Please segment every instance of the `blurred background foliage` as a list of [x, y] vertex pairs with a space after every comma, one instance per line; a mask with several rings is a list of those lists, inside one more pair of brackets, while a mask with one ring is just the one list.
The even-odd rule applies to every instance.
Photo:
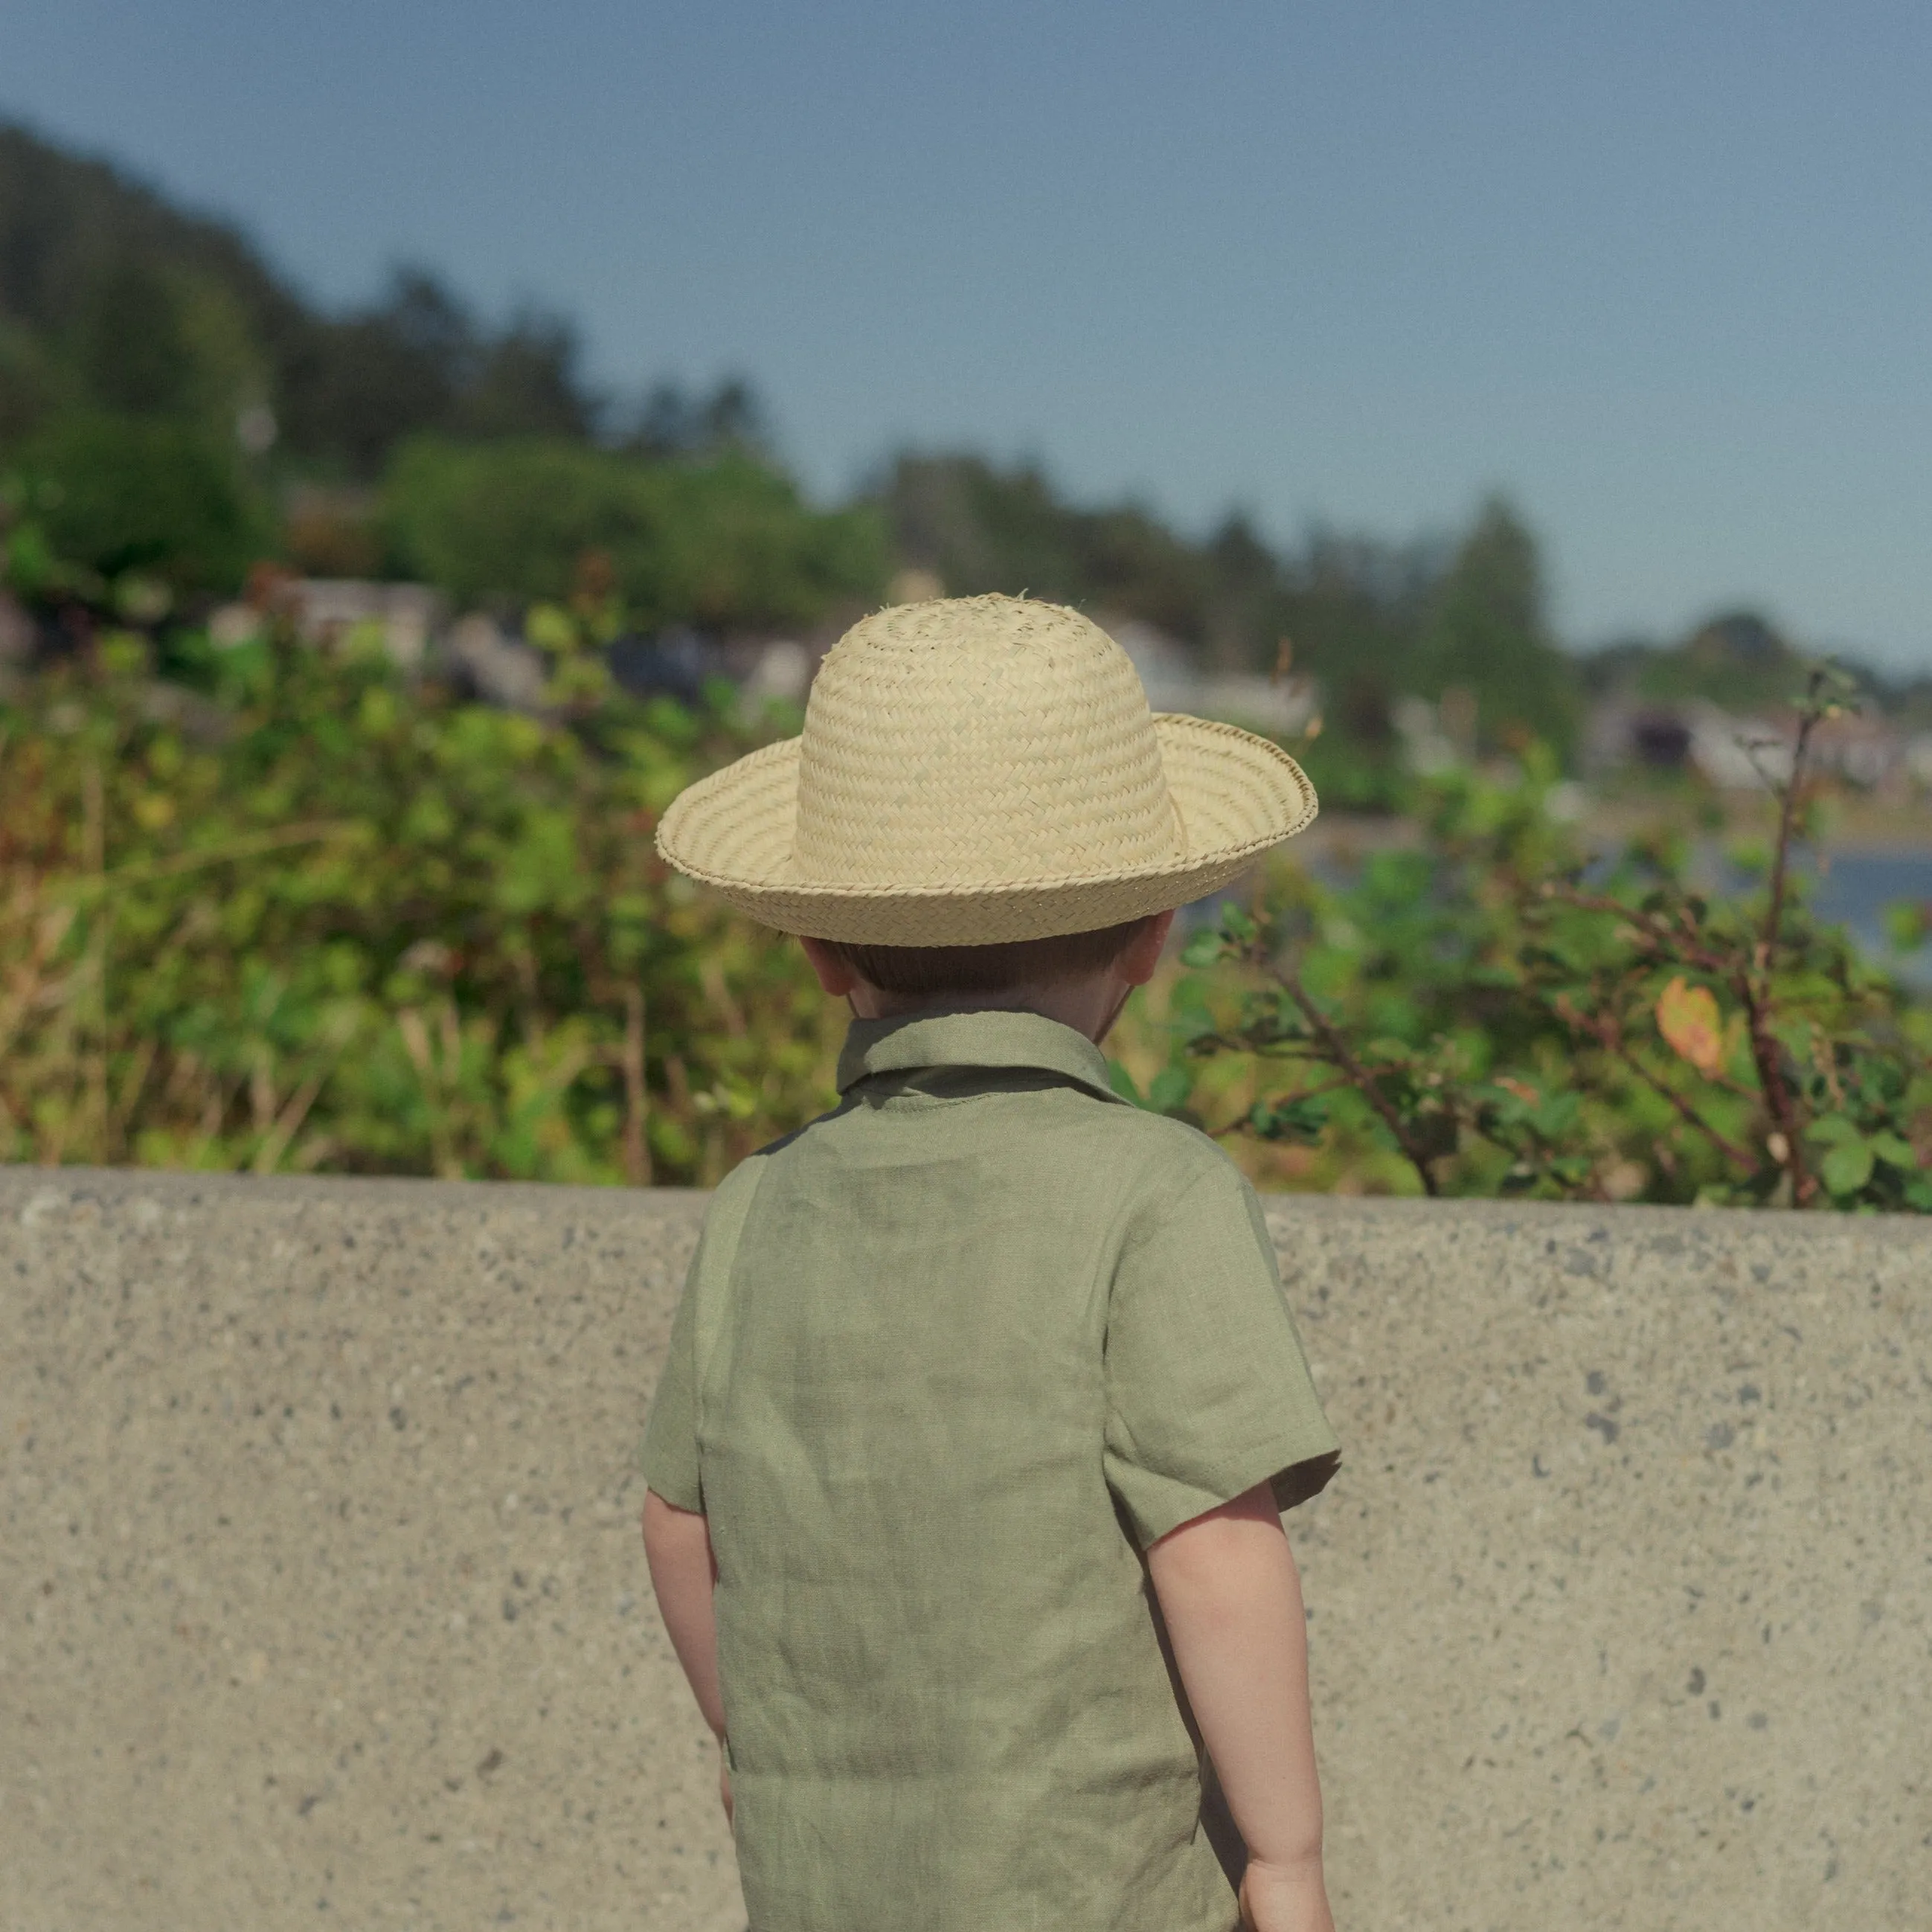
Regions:
[[577, 442], [520, 438], [476, 445], [423, 436], [398, 450], [382, 496], [391, 552], [409, 572], [469, 604], [517, 609], [532, 599], [562, 601], [572, 592], [586, 550], [608, 559], [612, 586], [634, 623], [651, 630], [683, 621], [718, 629], [808, 626], [846, 600], [875, 600], [887, 577], [885, 531], [868, 506], [816, 514], [806, 507], [788, 478], [743, 448], [728, 446], [706, 460], [669, 466]]
[[[1778, 815], [1767, 801], [1766, 837], [1734, 852], [1752, 887], [1726, 898], [1695, 889], [1688, 840], [1664, 830], [1600, 854], [1549, 808], [1558, 768], [1548, 748], [1534, 744], [1504, 768], [1449, 772], [1423, 782], [1414, 843], [1373, 853], [1341, 880], [1278, 853], [1250, 893], [1209, 914], [1116, 1037], [1117, 1085], [1124, 1095], [1212, 1132], [1263, 1185], [1303, 1190], [1932, 1212], [1932, 1012], [1807, 908], [1805, 881], [1778, 868]], [[1825, 807], [1816, 794], [1794, 797], [1790, 833]]]
[[650, 838], [657, 815], [684, 784], [752, 742], [719, 712], [632, 704], [597, 685], [568, 642], [554, 654], [556, 686], [580, 698], [572, 721], [543, 720], [462, 701], [432, 683], [405, 686], [374, 635], [321, 654], [275, 632], [210, 658], [207, 694], [177, 694], [151, 678], [145, 640], [113, 632], [94, 655], [38, 676], [0, 711], [0, 1159], [598, 1181], [710, 1183], [753, 1148], [819, 1109], [842, 1030], [786, 943], [736, 920], [658, 864]]
[[[187, 656], [187, 678], [156, 679], [147, 638], [124, 628], [16, 686], [0, 712], [0, 1160], [701, 1185], [829, 1104], [844, 1010], [824, 1000], [791, 942], [745, 922], [662, 867], [650, 844], [658, 815], [690, 778], [800, 721], [781, 704], [754, 716], [723, 685], [696, 706], [628, 700], [611, 685], [585, 622], [561, 605], [545, 614], [550, 673], [539, 716], [489, 707], [395, 668], [373, 626], [320, 651], [273, 626], [244, 644]], [[1685, 842], [1663, 832], [1594, 860], [1551, 805], [1558, 761], [1534, 742], [1513, 760], [1424, 779], [1409, 841], [1337, 871], [1285, 850], [1241, 897], [1196, 912], [1193, 937], [1130, 1010], [1111, 1046], [1122, 1093], [1215, 1134], [1258, 1182], [1296, 1189], [1932, 1210], [1932, 1013], [1806, 910], [1802, 880], [1787, 878], [1780, 937], [1754, 981], [1775, 841], [1735, 856], [1760, 879], [1756, 896], [1708, 901], [1687, 884]], [[1785, 1100], [1772, 1095], [1744, 1006], [1757, 997]]]
[[[1562, 798], [1591, 699], [1604, 692], [1780, 710], [1798, 677], [1796, 651], [1748, 612], [1580, 658], [1558, 646], [1533, 530], [1500, 498], [1451, 533], [1400, 544], [1320, 530], [1272, 545], [1241, 515], [1190, 538], [1140, 504], [1072, 505], [1039, 466], [949, 452], [904, 452], [841, 506], [814, 505], [785, 469], [757, 397], [742, 380], [614, 397], [588, 383], [568, 320], [532, 309], [488, 323], [428, 271], [404, 266], [373, 303], [331, 314], [304, 300], [232, 228], [182, 212], [116, 170], [0, 126], [0, 1159], [701, 1184], [826, 1103], [840, 1028], [792, 949], [666, 875], [650, 842], [657, 814], [688, 779], [800, 722], [795, 707], [714, 681], [678, 640], [825, 642], [888, 596], [1024, 590], [1160, 633], [1203, 674], [1312, 679], [1322, 705], [1292, 742], [1330, 813], [1369, 814], [1401, 832], [1351, 865], [1278, 857], [1262, 886], [1132, 1006], [1116, 1042], [1124, 1090], [1215, 1132], [1255, 1176], [1273, 1186], [1742, 1202], [1808, 1188], [1816, 1205], [1922, 1207], [1931, 1148], [1924, 1011], [1796, 903], [1774, 989], [1802, 1147], [1768, 1162], [1766, 1098], [1725, 974], [1633, 945], [1631, 917], [1540, 897], [1581, 888], [1583, 845]], [[303, 641], [276, 589], [298, 577], [416, 582], [524, 653], [523, 692], [486, 705], [448, 654], [397, 655], [378, 623]], [[1688, 848], [1660, 831], [1590, 874], [1592, 891], [1688, 907]], [[613, 680], [616, 644], [677, 668], [675, 695], [633, 696]], [[1420, 700], [1454, 742], [1432, 770], [1404, 745], [1403, 706]], [[1614, 1036], [1584, 1037], [1556, 1003], [1595, 985]], [[1865, 679], [1868, 700], [1932, 718], [1932, 689]], [[1734, 950], [1750, 914], [1744, 899], [1694, 918]], [[1358, 1078], [1307, 1051], [1328, 1026], [1357, 1058]]]

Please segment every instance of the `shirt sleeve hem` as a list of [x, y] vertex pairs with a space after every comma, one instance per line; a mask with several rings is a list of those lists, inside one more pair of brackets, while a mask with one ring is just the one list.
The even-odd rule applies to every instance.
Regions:
[[656, 1464], [647, 1454], [640, 1457], [641, 1472], [646, 1487], [674, 1507], [694, 1513], [704, 1514], [704, 1503], [701, 1484], [695, 1476], [669, 1470]]
[[1250, 1458], [1230, 1462], [1224, 1475], [1210, 1486], [1170, 1485], [1162, 1508], [1155, 1512], [1135, 1511], [1142, 1548], [1145, 1549], [1175, 1529], [1241, 1496], [1264, 1482], [1269, 1485], [1278, 1511], [1285, 1512], [1321, 1492], [1340, 1466], [1340, 1448], [1329, 1435], [1282, 1461], [1282, 1446], [1277, 1442]]

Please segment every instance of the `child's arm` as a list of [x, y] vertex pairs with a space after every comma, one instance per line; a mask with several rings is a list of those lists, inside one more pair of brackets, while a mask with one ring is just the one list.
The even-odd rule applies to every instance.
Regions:
[[1264, 1484], [1172, 1531], [1148, 1547], [1148, 1562], [1184, 1686], [1251, 1861], [1240, 1890], [1244, 1922], [1265, 1932], [1333, 1932], [1322, 1871], [1322, 1807], [1310, 1720], [1305, 1623], [1298, 1576], [1269, 1486]]
[[[712, 1597], [717, 1572], [705, 1515], [676, 1507], [647, 1489], [644, 1507], [643, 1533], [650, 1574], [667, 1632], [704, 1718], [722, 1745], [726, 1734], [719, 1680]], [[732, 1809], [728, 1768], [721, 1765], [721, 1795], [728, 1819]]]

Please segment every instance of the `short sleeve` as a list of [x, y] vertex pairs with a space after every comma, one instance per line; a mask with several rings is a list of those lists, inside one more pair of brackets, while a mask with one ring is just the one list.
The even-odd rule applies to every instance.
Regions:
[[1268, 1480], [1282, 1510], [1319, 1492], [1339, 1466], [1339, 1444], [1322, 1409], [1281, 1286], [1273, 1246], [1252, 1189], [1216, 1150], [1214, 1162], [1162, 1202], [1148, 1204], [1124, 1244], [1112, 1284], [1106, 1342], [1106, 1475], [1144, 1548], [1185, 1522]]
[[697, 1432], [697, 1380], [696, 1342], [698, 1262], [694, 1257], [672, 1324], [665, 1364], [651, 1403], [639, 1455], [645, 1484], [667, 1502], [680, 1508], [699, 1512], [703, 1503]]

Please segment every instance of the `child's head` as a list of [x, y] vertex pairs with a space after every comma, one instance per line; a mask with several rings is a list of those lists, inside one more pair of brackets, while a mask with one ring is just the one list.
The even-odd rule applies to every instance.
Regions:
[[1132, 662], [1108, 633], [1077, 611], [991, 595], [896, 607], [864, 618], [830, 652], [814, 682], [800, 737], [757, 751], [686, 790], [659, 824], [656, 843], [666, 860], [768, 926], [830, 936], [805, 942], [824, 985], [868, 1017], [944, 1004], [1027, 1006], [1094, 1033], [1153, 970], [1174, 909], [1226, 886], [1314, 817], [1316, 801], [1304, 773], [1280, 747], [1223, 723], [1152, 712]]
[[881, 946], [807, 938], [802, 942], [826, 992], [848, 998], [860, 1017], [898, 1016], [932, 1007], [985, 1006], [1037, 1011], [1100, 1040], [1134, 986], [1146, 982], [1156, 966], [1174, 914], [1164, 911], [1102, 928], [1044, 938], [987, 944], [937, 946]]

